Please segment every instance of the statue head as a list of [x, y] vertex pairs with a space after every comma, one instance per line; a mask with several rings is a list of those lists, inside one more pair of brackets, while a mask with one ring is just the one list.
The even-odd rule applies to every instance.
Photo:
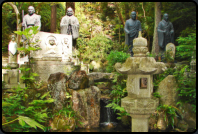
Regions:
[[15, 35], [11, 35], [11, 40], [14, 41], [15, 41], [15, 37], [16, 39]]
[[68, 38], [64, 38], [64, 43], [67, 44], [68, 42]]
[[49, 44], [53, 46], [55, 44], [55, 40], [52, 38], [49, 39]]
[[166, 12], [163, 16], [163, 19], [166, 21], [168, 21], [168, 14]]
[[132, 18], [130, 19], [136, 20], [136, 12], [134, 11], [132, 11], [130, 17]]
[[35, 10], [33, 6], [29, 6], [28, 9], [29, 15], [31, 15], [35, 13]]
[[73, 11], [71, 7], [70, 6], [67, 10], [67, 14], [68, 16], [72, 16], [73, 15]]

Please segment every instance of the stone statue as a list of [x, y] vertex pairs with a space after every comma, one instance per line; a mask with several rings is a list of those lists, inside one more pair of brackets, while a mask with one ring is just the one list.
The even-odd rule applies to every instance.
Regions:
[[73, 39], [77, 39], [79, 36], [79, 22], [77, 18], [73, 15], [73, 11], [72, 8], [69, 7], [67, 10], [66, 16], [62, 17], [60, 25], [61, 34], [63, 34], [72, 35]]
[[28, 9], [29, 14], [27, 14], [24, 16], [22, 26], [26, 28], [25, 29], [30, 27], [33, 26], [39, 26], [38, 29], [39, 31], [41, 28], [41, 23], [40, 19], [41, 21], [41, 16], [36, 14], [35, 15], [35, 10], [33, 6], [29, 6]]
[[8, 63], [8, 64], [12, 65], [11, 64], [15, 65], [14, 64], [18, 65], [17, 64], [17, 44], [15, 40], [16, 39], [15, 35], [11, 35], [11, 41], [9, 42], [8, 49], [9, 58]]
[[133, 55], [133, 50], [132, 52], [133, 44], [133, 39], [138, 37], [138, 34], [142, 34], [141, 33], [142, 28], [141, 30], [141, 24], [139, 20], [136, 20], [136, 13], [137, 12], [133, 11], [130, 16], [131, 18], [126, 21], [124, 29], [125, 33], [125, 45], [126, 43], [129, 47], [129, 51], [131, 54], [132, 57]]
[[165, 50], [166, 52], [166, 45], [169, 43], [174, 43], [174, 31], [172, 23], [168, 21], [168, 15], [166, 12], [163, 16], [163, 20], [159, 22], [157, 32], [158, 30], [158, 43], [160, 47], [160, 53], [164, 53]]

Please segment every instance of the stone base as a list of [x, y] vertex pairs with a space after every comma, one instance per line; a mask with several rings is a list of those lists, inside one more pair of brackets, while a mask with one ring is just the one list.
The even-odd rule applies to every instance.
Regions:
[[154, 99], [148, 98], [131, 98], [127, 96], [128, 97], [126, 97], [122, 99], [121, 100], [121, 107], [125, 107], [124, 108], [129, 114], [136, 115], [146, 115], [150, 114], [149, 115], [153, 113], [156, 109], [159, 104], [159, 99], [157, 98], [152, 98]]
[[18, 63], [8, 63], [8, 66], [12, 67], [11, 68], [11, 69], [15, 69], [19, 67]]
[[149, 115], [132, 115], [132, 131], [130, 132], [148, 132], [149, 125], [148, 120], [148, 118], [151, 116]]
[[39, 75], [36, 79], [36, 80], [40, 80], [44, 82], [48, 82], [47, 81], [50, 75], [51, 74], [55, 73], [60, 72], [67, 74], [67, 75], [71, 75], [71, 73], [75, 70], [74, 63], [72, 62], [67, 62], [53, 59], [49, 60], [51, 59], [45, 59], [41, 58], [43, 59], [33, 59], [32, 58], [33, 62], [31, 62], [31, 68], [33, 72], [38, 74]]

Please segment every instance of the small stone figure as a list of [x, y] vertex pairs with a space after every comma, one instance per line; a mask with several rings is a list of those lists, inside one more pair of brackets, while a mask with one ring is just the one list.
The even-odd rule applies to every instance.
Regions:
[[11, 69], [13, 65], [13, 67], [17, 66], [17, 44], [15, 40], [16, 39], [15, 35], [11, 35], [11, 41], [9, 42], [8, 49], [9, 58], [8, 63], [11, 67]]
[[166, 45], [169, 43], [174, 43], [174, 31], [172, 23], [168, 21], [168, 15], [166, 12], [163, 17], [163, 20], [159, 22], [157, 32], [158, 30], [158, 43], [160, 47], [160, 53], [164, 53], [165, 50], [166, 52]]
[[141, 34], [142, 29], [141, 28], [141, 24], [139, 20], [136, 20], [136, 13], [137, 12], [133, 11], [130, 16], [131, 18], [126, 21], [124, 29], [125, 33], [125, 45], [126, 43], [129, 47], [129, 51], [131, 55], [132, 58], [133, 54], [133, 50], [132, 52], [133, 44], [133, 39], [138, 37], [138, 34]]
[[73, 45], [75, 49], [76, 47], [76, 40], [79, 36], [79, 22], [77, 18], [73, 15], [73, 11], [71, 7], [70, 6], [67, 10], [67, 12], [65, 16], [63, 17], [62, 17], [60, 25], [61, 34], [63, 34], [72, 35], [73, 39]]

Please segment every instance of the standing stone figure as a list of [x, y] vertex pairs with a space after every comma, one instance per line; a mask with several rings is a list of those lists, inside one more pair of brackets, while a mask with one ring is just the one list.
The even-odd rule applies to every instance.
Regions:
[[15, 35], [12, 35], [11, 37], [11, 41], [9, 43], [8, 47], [8, 51], [9, 57], [8, 64], [12, 66], [15, 64], [17, 65], [17, 44], [15, 40], [16, 39]]
[[158, 30], [158, 43], [160, 47], [160, 53], [164, 53], [165, 50], [166, 52], [166, 45], [169, 43], [174, 43], [174, 31], [172, 23], [168, 21], [168, 15], [166, 12], [163, 17], [163, 20], [159, 22], [157, 32]]
[[67, 10], [67, 12], [65, 16], [63, 17], [62, 17], [60, 25], [61, 34], [63, 34], [72, 35], [74, 43], [73, 42], [74, 48], [76, 44], [75, 43], [76, 40], [79, 36], [79, 22], [77, 18], [73, 15], [73, 11], [71, 7], [70, 6]]
[[24, 16], [22, 26], [26, 28], [25, 29], [30, 27], [33, 26], [39, 26], [38, 29], [39, 31], [41, 28], [41, 23], [40, 19], [41, 21], [41, 16], [36, 14], [35, 15], [35, 10], [33, 6], [29, 6], [28, 9], [29, 14], [27, 14]]
[[139, 20], [136, 20], [136, 13], [137, 12], [133, 11], [130, 16], [131, 18], [126, 21], [124, 29], [125, 33], [125, 45], [126, 43], [129, 47], [129, 51], [131, 55], [132, 58], [133, 54], [133, 50], [132, 52], [133, 44], [133, 39], [138, 37], [138, 34], [142, 34], [141, 33], [142, 28], [141, 30], [141, 24]]
[[[39, 32], [41, 28], [41, 16], [36, 14], [35, 15], [35, 10], [33, 6], [29, 6], [28, 9], [29, 14], [27, 14], [23, 17], [23, 21], [22, 25], [25, 29], [33, 26], [40, 26], [38, 28]], [[23, 40], [26, 40], [26, 38], [23, 34], [22, 36]]]

